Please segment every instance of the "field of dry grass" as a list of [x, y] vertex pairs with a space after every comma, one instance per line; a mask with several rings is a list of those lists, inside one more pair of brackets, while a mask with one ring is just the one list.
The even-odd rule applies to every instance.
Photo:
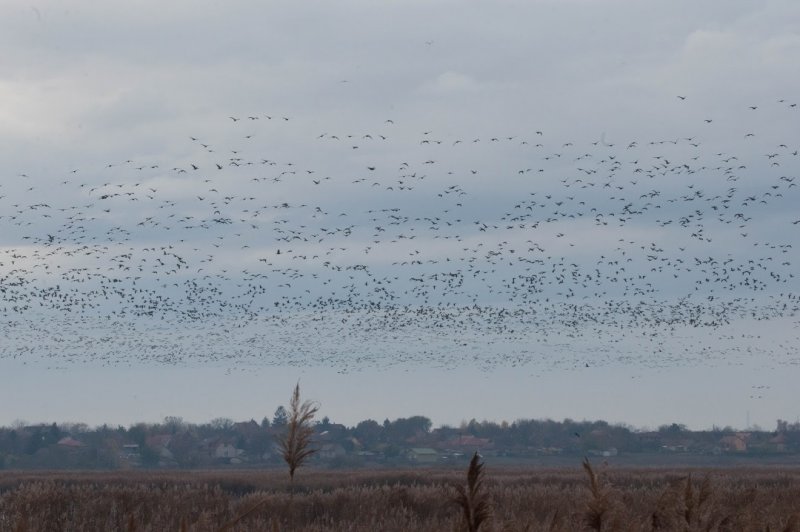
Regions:
[[[298, 474], [291, 489], [285, 471], [129, 472], [99, 473], [0, 473], [0, 530], [21, 531], [79, 530], [84, 531], [157, 531], [180, 530], [203, 531], [219, 530], [234, 522], [227, 530], [380, 531], [432, 531], [467, 530], [456, 486], [466, 486], [466, 471], [429, 469], [336, 472], [307, 469]], [[596, 466], [589, 472], [577, 464], [573, 469], [541, 470], [493, 469], [488, 462], [477, 489], [487, 497], [489, 518], [480, 524], [480, 530], [494, 531], [661, 530], [800, 531], [800, 468], [739, 468], [707, 470], [621, 469]]]

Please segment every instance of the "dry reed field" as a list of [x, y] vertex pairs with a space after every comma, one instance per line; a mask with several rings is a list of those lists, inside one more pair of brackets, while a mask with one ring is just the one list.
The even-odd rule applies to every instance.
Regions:
[[621, 469], [587, 464], [570, 469], [546, 470], [491, 469], [491, 463], [476, 471], [474, 463], [468, 474], [463, 470], [422, 469], [345, 472], [306, 469], [290, 484], [284, 471], [127, 472], [123, 473], [26, 473], [4, 472], [0, 475], [0, 530], [7, 531], [216, 531], [291, 530], [306, 531], [430, 531], [469, 530], [502, 531], [653, 530], [800, 531], [800, 469], [783, 468], [691, 470], [659, 469]]

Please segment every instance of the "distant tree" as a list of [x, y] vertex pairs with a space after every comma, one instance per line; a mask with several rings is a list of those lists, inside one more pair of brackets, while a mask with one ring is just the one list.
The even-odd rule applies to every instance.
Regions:
[[178, 416], [166, 416], [163, 423], [166, 430], [172, 434], [176, 434], [176, 433], [181, 431], [185, 428], [185, 424], [183, 418]]
[[413, 416], [409, 418], [399, 418], [389, 424], [388, 427], [384, 425], [389, 438], [396, 442], [404, 442], [410, 439], [428, 434], [433, 424], [429, 418], [422, 416]]
[[71, 423], [62, 424], [62, 430], [72, 435], [85, 433], [90, 431], [90, 427], [85, 423], [81, 422]]
[[179, 467], [184, 468], [191, 468], [199, 466], [201, 461], [201, 457], [199, 451], [199, 440], [189, 431], [183, 431], [174, 435], [170, 441], [170, 449]]
[[140, 448], [145, 446], [145, 444], [148, 434], [148, 426], [142, 423], [137, 424], [132, 426], [128, 429], [127, 434], [128, 438], [134, 443], [138, 444]]
[[148, 446], [143, 446], [145, 447], [140, 448], [140, 453], [141, 463], [143, 467], [155, 467], [159, 464], [160, 457], [159, 453], [155, 450]]
[[229, 418], [223, 417], [219, 417], [211, 420], [210, 425], [214, 430], [226, 432], [230, 431], [234, 425], [234, 421]]
[[61, 432], [56, 423], [55, 422], [50, 425], [46, 439], [47, 443], [50, 444], [57, 443], [61, 438]]
[[388, 444], [383, 450], [383, 455], [388, 459], [392, 459], [400, 457], [402, 450], [402, 448], [398, 446], [393, 444]]
[[660, 434], [671, 435], [678, 435], [682, 433], [687, 431], [687, 427], [685, 425], [681, 424], [672, 423], [671, 425], [664, 425], [660, 426], [658, 430]]
[[289, 416], [288, 412], [283, 405], [280, 405], [275, 411], [273, 416], [272, 425], [278, 427], [285, 426], [288, 420]]
[[33, 455], [41, 448], [46, 446], [45, 437], [40, 427], [35, 427], [32, 431], [25, 445], [24, 453], [29, 455]]
[[260, 425], [262, 429], [268, 429], [270, 426], [270, 422], [269, 418], [265, 416], [262, 420]]
[[248, 439], [246, 450], [247, 450], [249, 454], [260, 459], [268, 459], [274, 446], [275, 441], [272, 435], [265, 431], [262, 431]]
[[11, 429], [8, 435], [8, 439], [11, 453], [15, 453], [19, 452], [19, 434], [17, 430]]
[[355, 428], [353, 432], [354, 435], [365, 447], [370, 448], [378, 444], [381, 440], [384, 431], [383, 427], [374, 420], [369, 419], [360, 422]]

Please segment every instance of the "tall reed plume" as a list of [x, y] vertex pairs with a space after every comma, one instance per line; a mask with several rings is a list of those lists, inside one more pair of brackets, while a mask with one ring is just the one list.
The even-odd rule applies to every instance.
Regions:
[[479, 454], [475, 451], [467, 472], [467, 485], [456, 485], [457, 494], [454, 500], [461, 508], [467, 532], [477, 532], [483, 523], [489, 519], [491, 510], [489, 499], [484, 486], [484, 465], [481, 461]]
[[584, 515], [584, 521], [588, 528], [598, 531], [602, 530], [604, 525], [608, 520], [608, 516], [610, 509], [610, 504], [608, 491], [601, 486], [599, 480], [590, 463], [588, 458], [584, 458], [583, 467], [589, 477], [590, 485], [591, 497]]
[[282, 456], [289, 468], [290, 482], [293, 482], [296, 470], [311, 456], [318, 451], [311, 446], [314, 430], [312, 424], [313, 418], [319, 409], [319, 405], [312, 401], [300, 402], [299, 382], [295, 388], [290, 402], [289, 417], [285, 434], [279, 441]]
[[[315, 415], [319, 409], [318, 403], [307, 401], [301, 403], [299, 384], [297, 382], [290, 401], [289, 415], [285, 433], [277, 440], [283, 458], [289, 467], [290, 485], [290, 496], [293, 502], [294, 488], [294, 476], [296, 471], [308, 458], [318, 451], [311, 447], [314, 430], [312, 423]], [[220, 532], [228, 530], [261, 507], [267, 500], [263, 499], [241, 513], [220, 528]]]

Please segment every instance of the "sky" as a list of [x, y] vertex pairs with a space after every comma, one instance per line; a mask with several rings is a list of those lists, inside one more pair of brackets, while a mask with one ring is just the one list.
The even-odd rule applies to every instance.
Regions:
[[647, 428], [678, 421], [694, 428], [763, 426], [800, 416], [792, 383], [800, 376], [798, 279], [800, 158], [800, 12], [793, 1], [668, 1], [340, 2], [23, 2], [11, 0], [0, 9], [0, 423], [70, 421], [123, 424], [180, 416], [191, 422], [270, 417], [298, 382], [329, 418], [343, 423], [426, 414], [437, 426], [473, 419], [600, 419]]

